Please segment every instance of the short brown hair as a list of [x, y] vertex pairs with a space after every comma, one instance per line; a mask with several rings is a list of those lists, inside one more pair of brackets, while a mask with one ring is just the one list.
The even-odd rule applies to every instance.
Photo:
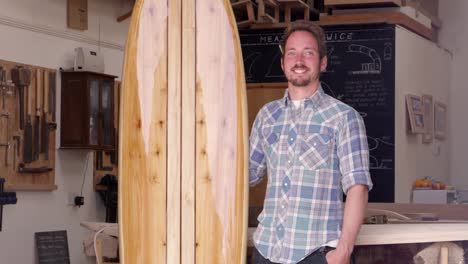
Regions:
[[280, 43], [280, 46], [283, 53], [282, 56], [284, 56], [284, 54], [286, 43], [291, 34], [297, 31], [303, 31], [308, 32], [316, 39], [318, 47], [319, 54], [321, 60], [327, 54], [327, 50], [325, 40], [325, 34], [322, 28], [311, 21], [302, 20], [298, 20], [293, 22], [288, 25], [283, 34], [283, 38]]

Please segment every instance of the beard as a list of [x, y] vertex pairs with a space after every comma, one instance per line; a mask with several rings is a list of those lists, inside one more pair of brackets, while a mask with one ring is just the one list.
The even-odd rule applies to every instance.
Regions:
[[302, 66], [296, 66], [290, 69], [292, 70], [288, 73], [290, 74], [286, 74], [286, 78], [288, 81], [289, 82], [296, 87], [305, 87], [309, 85], [311, 83], [315, 76], [308, 75], [304, 75], [300, 77], [294, 77], [294, 70], [299, 69], [303, 69], [307, 72], [309, 72], [310, 69], [308, 67]]
[[311, 83], [312, 79], [311, 77], [307, 78], [288, 78], [288, 81], [294, 85], [296, 87], [303, 87], [307, 86]]

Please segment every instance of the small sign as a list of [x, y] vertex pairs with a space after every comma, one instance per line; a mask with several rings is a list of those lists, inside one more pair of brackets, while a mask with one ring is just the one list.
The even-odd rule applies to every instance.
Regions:
[[63, 231], [35, 232], [35, 240], [39, 264], [70, 264], [69, 252], [68, 245], [67, 233], [64, 229]]

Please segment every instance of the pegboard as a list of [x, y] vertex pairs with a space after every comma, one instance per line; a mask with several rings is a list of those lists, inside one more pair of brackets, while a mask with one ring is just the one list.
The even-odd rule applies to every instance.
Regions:
[[0, 62], [0, 176], [5, 178], [5, 190], [50, 191], [57, 189], [55, 182], [55, 135], [56, 127], [55, 112], [56, 107], [57, 71], [53, 69], [1, 60]]

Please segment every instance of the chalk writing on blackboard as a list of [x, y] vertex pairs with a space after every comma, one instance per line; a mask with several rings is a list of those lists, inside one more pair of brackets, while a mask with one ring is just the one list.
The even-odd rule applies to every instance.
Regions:
[[60, 231], [36, 232], [35, 235], [35, 240], [37, 252], [38, 260], [38, 264], [69, 264], [70, 262], [68, 245], [67, 232], [64, 230]]
[[370, 154], [370, 169], [373, 170], [393, 170], [393, 164], [394, 162], [392, 158], [382, 158], [380, 159], [373, 155], [372, 154], [372, 153], [380, 148], [381, 152], [383, 148], [387, 148], [390, 150], [394, 149], [394, 143], [388, 141], [390, 138], [390, 136], [383, 136], [380, 138], [376, 138], [369, 136], [367, 136]]
[[360, 63], [361, 69], [357, 70], [351, 70], [347, 73], [356, 75], [359, 74], [380, 74], [382, 66], [381, 59], [379, 55], [375, 49], [362, 45], [354, 44], [350, 44], [348, 47], [347, 53], [354, 53], [361, 54], [369, 59]]
[[[322, 87], [325, 92], [351, 106], [359, 112], [364, 121], [368, 138], [371, 174], [374, 186], [369, 195], [369, 202], [394, 202], [395, 170], [394, 158], [395, 150], [395, 48], [395, 25], [376, 24], [375, 25], [335, 26], [324, 26], [327, 45], [327, 67], [320, 77]], [[281, 55], [278, 45], [282, 38], [283, 29], [270, 29], [254, 30], [250, 29], [240, 31], [241, 48], [243, 53], [247, 83], [265, 83], [286, 82], [281, 66]]]

